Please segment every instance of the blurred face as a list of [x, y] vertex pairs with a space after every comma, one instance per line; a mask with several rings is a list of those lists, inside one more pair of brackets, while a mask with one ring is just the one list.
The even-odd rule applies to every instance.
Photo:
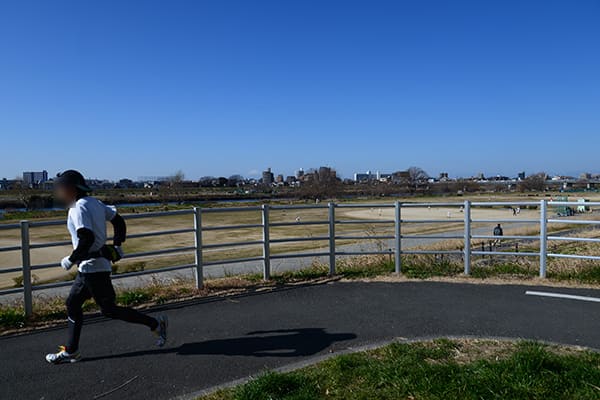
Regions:
[[65, 185], [58, 185], [55, 189], [55, 196], [59, 203], [69, 206], [75, 202], [77, 197], [77, 192], [76, 188], [71, 186]]

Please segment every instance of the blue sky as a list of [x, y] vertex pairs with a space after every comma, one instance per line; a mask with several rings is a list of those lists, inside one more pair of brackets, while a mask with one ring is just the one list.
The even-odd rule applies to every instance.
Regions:
[[300, 167], [333, 166], [345, 177], [366, 169], [390, 172], [418, 164], [434, 176], [443, 170], [462, 177], [477, 173], [514, 175], [520, 170], [556, 173], [600, 172], [600, 2], [595, 0], [559, 1], [302, 0], [248, 1], [32, 1], [22, 0], [0, 2], [0, 177], [12, 178], [24, 170], [46, 169], [53, 174], [65, 168], [80, 168], [87, 176], [113, 178], [168, 174], [180, 169], [192, 180], [204, 175], [251, 174], [268, 167], [288, 175]]

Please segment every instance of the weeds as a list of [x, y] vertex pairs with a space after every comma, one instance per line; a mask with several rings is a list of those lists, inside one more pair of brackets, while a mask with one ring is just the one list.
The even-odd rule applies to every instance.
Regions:
[[139, 289], [135, 290], [126, 291], [121, 293], [117, 296], [117, 303], [127, 306], [138, 305], [149, 301], [152, 297], [151, 292], [145, 289]]
[[23, 311], [21, 307], [8, 307], [2, 306], [0, 309], [0, 327], [16, 329], [24, 327], [27, 322]]

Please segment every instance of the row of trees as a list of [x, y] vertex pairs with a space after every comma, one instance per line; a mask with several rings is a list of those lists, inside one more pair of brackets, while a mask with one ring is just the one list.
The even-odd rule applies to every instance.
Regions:
[[299, 193], [302, 198], [318, 199], [338, 197], [343, 191], [343, 185], [341, 181], [337, 176], [336, 171], [330, 168], [320, 168], [317, 170], [309, 170], [307, 176], [311, 176], [300, 185]]
[[[475, 192], [482, 190], [482, 186], [477, 182], [470, 180], [460, 180], [436, 183], [434, 187], [426, 184], [430, 176], [422, 169], [418, 167], [411, 167], [407, 171], [394, 173], [392, 183], [388, 185], [367, 186], [363, 194], [374, 195], [388, 195], [402, 193], [415, 193], [420, 190], [425, 193], [442, 193]], [[336, 171], [330, 168], [310, 169], [296, 194], [302, 198], [321, 199], [341, 196], [349, 191], [337, 176]], [[169, 178], [161, 187], [159, 192], [164, 201], [183, 201], [183, 183], [186, 176], [179, 170]], [[528, 176], [517, 184], [517, 190], [522, 192], [533, 191], [545, 191], [547, 187], [547, 174], [542, 172]], [[218, 178], [207, 176], [200, 179], [200, 186], [205, 187], [225, 186], [234, 187], [244, 184], [246, 180], [240, 175], [233, 175], [228, 178], [222, 177]], [[505, 190], [505, 185], [498, 184], [498, 191]]]
[[232, 175], [228, 178], [224, 177], [204, 176], [200, 178], [199, 183], [201, 187], [237, 187], [243, 185], [246, 181], [243, 176], [236, 174], [237, 175]]
[[547, 184], [547, 175], [545, 172], [541, 172], [529, 176], [524, 179], [520, 181], [517, 187], [519, 191], [523, 192], [532, 191], [542, 191], [546, 190]]

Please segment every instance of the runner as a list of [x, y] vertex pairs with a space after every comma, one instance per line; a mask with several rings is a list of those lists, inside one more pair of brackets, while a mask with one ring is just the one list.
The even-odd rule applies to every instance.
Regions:
[[496, 247], [501, 243], [501, 239], [500, 239], [503, 235], [503, 229], [500, 223], [494, 228], [493, 233], [493, 235], [499, 238], [493, 241], [493, 246]]
[[[115, 209], [90, 196], [91, 189], [87, 185], [83, 175], [72, 169], [57, 175], [55, 182], [56, 197], [69, 207], [67, 226], [71, 236], [74, 249], [71, 255], [62, 259], [61, 266], [67, 271], [78, 264], [78, 272], [66, 302], [68, 321], [68, 330], [69, 338], [66, 346], [59, 346], [60, 352], [46, 355], [46, 360], [50, 363], [55, 364], [76, 362], [80, 360], [79, 343], [83, 320], [82, 306], [86, 300], [93, 298], [104, 316], [132, 323], [146, 325], [157, 336], [157, 344], [160, 348], [166, 343], [168, 322], [166, 316], [161, 316], [156, 319], [129, 308], [117, 306], [115, 302], [116, 297], [111, 278], [111, 261], [117, 262], [123, 255], [120, 245], [126, 240], [126, 223]], [[106, 221], [110, 221], [114, 229], [114, 246], [106, 246]]]

